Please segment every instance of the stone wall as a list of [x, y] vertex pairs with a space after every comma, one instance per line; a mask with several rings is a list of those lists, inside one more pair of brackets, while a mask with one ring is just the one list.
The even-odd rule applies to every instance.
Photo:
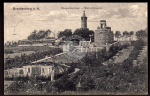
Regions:
[[101, 47], [106, 45], [107, 42], [108, 44], [113, 42], [114, 40], [113, 32], [108, 29], [97, 29], [94, 34], [94, 40], [95, 44], [97, 47]]

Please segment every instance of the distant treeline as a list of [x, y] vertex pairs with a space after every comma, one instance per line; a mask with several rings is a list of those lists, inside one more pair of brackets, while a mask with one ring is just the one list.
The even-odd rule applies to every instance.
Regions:
[[[134, 34], [137, 38], [138, 39], [142, 39], [143, 40], [147, 38], [148, 34], [147, 35], [147, 30], [139, 30], [135, 32], [133, 31], [129, 31], [131, 32], [126, 31], [120, 32], [121, 31], [116, 31], [114, 35], [117, 39], [118, 42], [119, 39], [123, 39], [130, 38], [131, 42], [133, 40], [133, 36]], [[122, 34], [121, 35], [121, 33], [122, 33]]]
[[43, 30], [38, 30], [40, 31], [35, 30], [28, 36], [28, 40], [38, 40], [43, 38], [47, 38], [50, 33], [51, 35], [51, 31], [49, 29], [45, 31]]
[[94, 38], [94, 31], [93, 30], [89, 30], [88, 28], [85, 29], [80, 28], [76, 29], [73, 33], [71, 29], [65, 29], [64, 31], [60, 31], [58, 35], [58, 38], [64, 37], [68, 37], [73, 35], [77, 35], [80, 36], [86, 40], [90, 40], [90, 35], [93, 42]]
[[[73, 33], [71, 29], [65, 29], [64, 31], [60, 31], [58, 34], [58, 38], [64, 37], [68, 37], [72, 35], [78, 35], [82, 37], [87, 40], [89, 40], [91, 34], [93, 36], [94, 35], [94, 31], [92, 30], [87, 29], [89, 28], [85, 29], [80, 28], [76, 29]], [[53, 32], [51, 31], [49, 29], [45, 31], [43, 30], [38, 30], [40, 31], [35, 30], [28, 36], [28, 40], [37, 40], [45, 38], [48, 38], [49, 34], [50, 34]]]

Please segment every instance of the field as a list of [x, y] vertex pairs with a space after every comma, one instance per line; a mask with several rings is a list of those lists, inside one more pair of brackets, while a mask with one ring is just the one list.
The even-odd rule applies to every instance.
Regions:
[[16, 53], [16, 52], [25, 51], [44, 51], [49, 50], [54, 47], [44, 46], [37, 46], [39, 47], [35, 46], [17, 46], [15, 47], [11, 47], [7, 48], [9, 47], [4, 47], [4, 50], [11, 50]]
[[27, 51], [18, 53], [8, 54], [4, 54], [4, 58], [8, 58], [7, 57], [11, 58], [15, 58], [15, 56], [21, 57], [22, 54], [29, 55], [33, 53], [35, 53], [35, 51]]

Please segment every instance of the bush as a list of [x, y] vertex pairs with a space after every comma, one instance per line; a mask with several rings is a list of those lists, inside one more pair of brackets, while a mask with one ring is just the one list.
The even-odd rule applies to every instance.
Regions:
[[45, 91], [49, 93], [53, 92], [57, 92], [58, 90], [58, 88], [56, 87], [54, 82], [48, 82], [48, 85], [47, 83], [45, 90], [47, 90]]
[[65, 76], [54, 82], [48, 82], [48, 83], [45, 88], [46, 88], [46, 92], [60, 92], [70, 90], [68, 91], [75, 90], [75, 86], [74, 82], [70, 81], [68, 76], [66, 74]]
[[4, 53], [6, 54], [10, 54], [15, 53], [10, 49], [4, 49]]

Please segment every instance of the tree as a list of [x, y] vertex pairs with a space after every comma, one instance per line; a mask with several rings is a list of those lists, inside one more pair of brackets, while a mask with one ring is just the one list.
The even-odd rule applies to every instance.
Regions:
[[58, 33], [58, 38], [64, 37], [62, 36], [68, 37], [72, 35], [72, 30], [70, 29], [65, 29], [64, 31], [60, 31], [59, 35]]
[[90, 40], [90, 35], [93, 42], [94, 40], [94, 31], [92, 30], [87, 29], [89, 28], [85, 29], [81, 28], [80, 29], [76, 29], [73, 34], [74, 35], [78, 35], [82, 37], [86, 40], [88, 40], [86, 41]]
[[130, 40], [134, 40], [133, 39], [134, 32], [132, 31], [128, 34], [130, 34]]
[[117, 37], [117, 42], [118, 40], [119, 39], [121, 35], [120, 31], [116, 31], [115, 34], [116, 39]]
[[45, 38], [50, 38], [49, 35], [53, 33], [52, 32], [49, 28], [47, 31], [46, 29], [46, 33], [45, 31], [46, 35]]
[[145, 30], [140, 30], [136, 32], [136, 35], [138, 39], [145, 40], [143, 39], [147, 38], [147, 34]]
[[28, 36], [28, 40], [37, 40], [45, 38], [49, 38], [48, 37], [51, 32], [49, 28], [48, 30], [44, 31], [45, 30], [39, 30], [39, 31], [38, 33], [35, 29], [31, 34], [31, 35]]
[[28, 40], [33, 40], [37, 38], [35, 38], [37, 31], [38, 30], [34, 30], [31, 34], [31, 35], [28, 36]]
[[129, 32], [125, 31], [123, 33], [123, 37], [128, 38], [129, 36]]

